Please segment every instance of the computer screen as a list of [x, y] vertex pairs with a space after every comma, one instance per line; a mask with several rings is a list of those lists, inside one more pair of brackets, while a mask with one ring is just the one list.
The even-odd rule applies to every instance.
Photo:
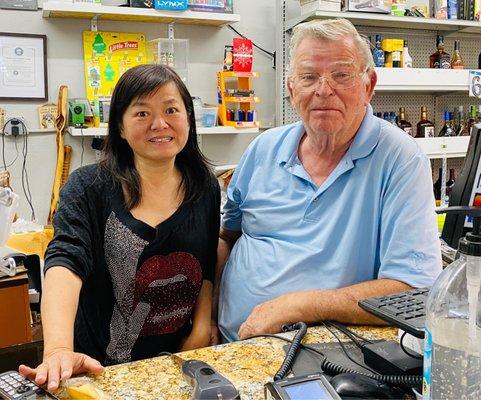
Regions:
[[[449, 206], [481, 206], [481, 122], [473, 125], [471, 132], [469, 145], [462, 170], [452, 190], [449, 202]], [[455, 215], [447, 214], [441, 237], [453, 248], [457, 248], [459, 240], [466, 232], [472, 229], [472, 218], [461, 215]]]

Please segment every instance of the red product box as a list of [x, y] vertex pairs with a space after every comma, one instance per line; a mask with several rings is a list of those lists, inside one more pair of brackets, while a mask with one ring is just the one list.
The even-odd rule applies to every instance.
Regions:
[[233, 70], [240, 72], [252, 72], [253, 56], [253, 48], [252, 41], [248, 39], [240, 38], [233, 38]]

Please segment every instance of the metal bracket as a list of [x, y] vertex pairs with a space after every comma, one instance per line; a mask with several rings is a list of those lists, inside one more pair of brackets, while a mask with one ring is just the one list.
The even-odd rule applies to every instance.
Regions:
[[168, 24], [168, 38], [169, 40], [173, 40], [174, 38], [174, 27], [175, 23], [173, 22]]
[[98, 24], [98, 20], [99, 16], [98, 14], [93, 17], [92, 16], [91, 23], [91, 31], [96, 32], [97, 32]]

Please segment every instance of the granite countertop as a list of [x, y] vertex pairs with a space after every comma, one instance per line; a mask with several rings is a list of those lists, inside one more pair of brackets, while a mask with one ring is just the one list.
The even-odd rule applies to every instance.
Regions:
[[[272, 379], [282, 362], [284, 355], [283, 346], [286, 342], [273, 338], [255, 338], [248, 340], [190, 351], [178, 354], [184, 359], [198, 359], [206, 362], [232, 382], [240, 393], [242, 399], [264, 399], [264, 384]], [[142, 399], [168, 399], [189, 400], [193, 389], [184, 381], [179, 367], [169, 355], [150, 359], [108, 367], [101, 376], [94, 378], [95, 384], [111, 399], [123, 399], [127, 400]], [[357, 327], [350, 327], [356, 332], [369, 339], [376, 339], [397, 340], [397, 329], [393, 328]], [[336, 339], [323, 327], [314, 327], [309, 329], [302, 343], [332, 342]], [[345, 336], [339, 333], [339, 337], [343, 340], [348, 340]]]

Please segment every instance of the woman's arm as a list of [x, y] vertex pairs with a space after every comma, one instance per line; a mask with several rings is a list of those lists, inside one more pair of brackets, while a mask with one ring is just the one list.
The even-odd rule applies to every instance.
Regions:
[[64, 267], [52, 267], [46, 272], [44, 284], [41, 310], [44, 341], [44, 351], [43, 362], [35, 369], [23, 365], [19, 366], [19, 372], [35, 380], [38, 385], [48, 382], [48, 389], [52, 391], [57, 389], [60, 381], [68, 378], [72, 375], [85, 372], [100, 373], [102, 368], [99, 362], [83, 354], [73, 352], [73, 345], [74, 323], [82, 281], [76, 274]]
[[211, 318], [212, 296], [213, 286], [211, 281], [204, 280], [194, 308], [192, 320], [193, 320], [193, 325], [191, 333], [181, 347], [181, 351], [186, 351], [202, 347], [209, 346], [210, 342], [211, 326]]

